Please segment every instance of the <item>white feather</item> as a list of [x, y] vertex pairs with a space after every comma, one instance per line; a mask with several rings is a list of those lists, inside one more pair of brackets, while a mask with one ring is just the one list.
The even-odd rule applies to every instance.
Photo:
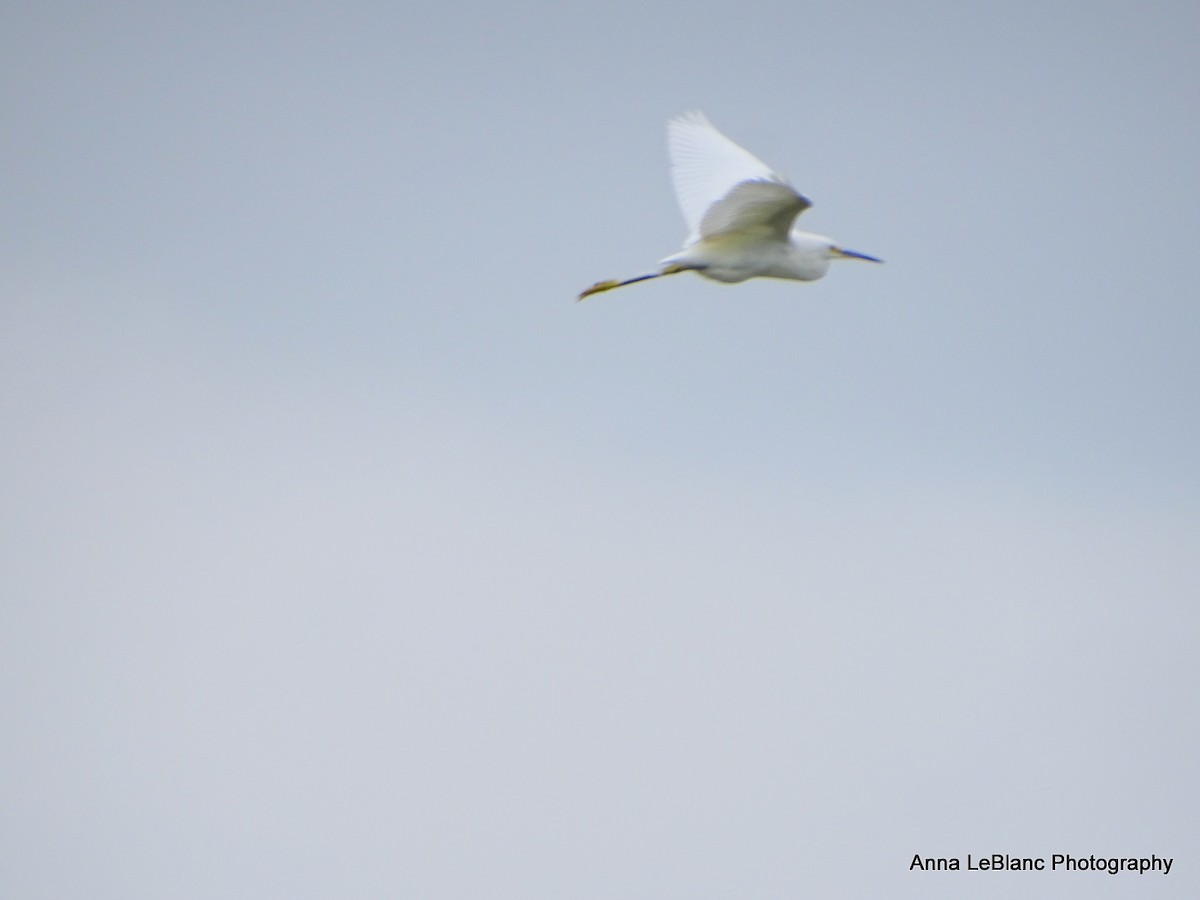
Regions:
[[781, 239], [785, 238], [794, 218], [811, 204], [781, 176], [752, 154], [720, 133], [701, 112], [690, 112], [668, 122], [668, 145], [673, 183], [679, 204], [690, 232], [688, 243], [719, 233], [765, 225]]

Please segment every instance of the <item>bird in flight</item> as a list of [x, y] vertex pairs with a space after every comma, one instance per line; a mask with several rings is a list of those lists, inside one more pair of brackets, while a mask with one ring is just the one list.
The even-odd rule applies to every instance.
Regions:
[[668, 145], [674, 189], [690, 233], [682, 250], [661, 260], [656, 271], [621, 280], [600, 281], [583, 291], [578, 299], [645, 280], [690, 271], [719, 282], [736, 283], [758, 276], [808, 281], [823, 278], [834, 259], [844, 258], [883, 262], [875, 257], [842, 247], [832, 239], [792, 228], [797, 216], [812, 204], [779, 174], [717, 130], [701, 111], [682, 114], [668, 122]]

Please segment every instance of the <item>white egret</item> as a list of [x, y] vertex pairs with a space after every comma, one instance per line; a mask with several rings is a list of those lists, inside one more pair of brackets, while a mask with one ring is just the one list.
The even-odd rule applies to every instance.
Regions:
[[844, 258], [881, 262], [878, 258], [844, 248], [830, 238], [791, 228], [797, 216], [812, 205], [808, 199], [760, 160], [717, 130], [701, 112], [690, 112], [668, 121], [668, 144], [674, 189], [690, 232], [683, 250], [662, 260], [657, 271], [622, 280], [600, 281], [580, 293], [579, 300], [611, 289], [657, 277], [691, 271], [718, 282], [737, 283], [757, 276], [809, 281], [824, 277], [833, 259]]

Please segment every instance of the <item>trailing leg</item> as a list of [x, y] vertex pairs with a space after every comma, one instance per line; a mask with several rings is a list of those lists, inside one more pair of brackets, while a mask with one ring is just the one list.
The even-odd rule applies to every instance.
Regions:
[[610, 280], [598, 282], [580, 293], [578, 300], [581, 301], [592, 295], [635, 283], [667, 275], [676, 274], [688, 270], [688, 267], [675, 264], [665, 266], [660, 272], [644, 274], [623, 280]]

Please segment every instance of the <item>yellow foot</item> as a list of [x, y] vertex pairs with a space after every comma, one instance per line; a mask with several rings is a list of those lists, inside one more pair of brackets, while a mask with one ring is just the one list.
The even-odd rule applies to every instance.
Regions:
[[598, 282], [580, 293], [578, 300], [581, 301], [594, 294], [610, 290], [621, 285], [622, 282], [614, 279]]

